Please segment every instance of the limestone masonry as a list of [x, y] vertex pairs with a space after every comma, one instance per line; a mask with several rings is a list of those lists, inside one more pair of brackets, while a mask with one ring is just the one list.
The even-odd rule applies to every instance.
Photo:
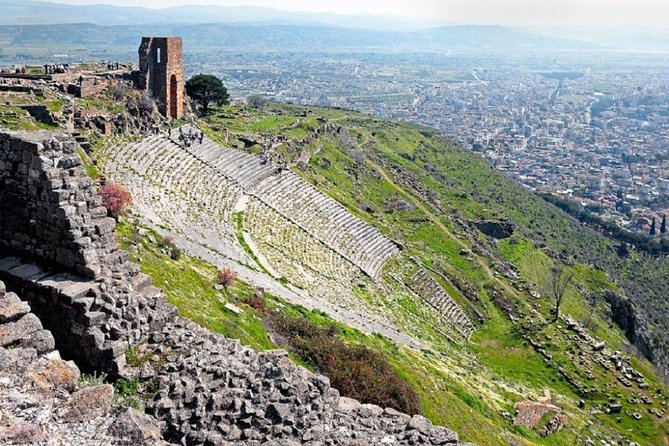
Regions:
[[[43, 444], [48, 440], [74, 445], [164, 445], [170, 442], [185, 445], [379, 445], [431, 445], [460, 444], [456, 433], [433, 425], [422, 416], [411, 416], [341, 397], [325, 377], [315, 375], [290, 361], [284, 351], [257, 353], [180, 317], [146, 275], [140, 273], [114, 239], [114, 220], [107, 217], [95, 186], [82, 168], [72, 140], [45, 132], [29, 133], [0, 133], [0, 281], [0, 379], [0, 443]], [[142, 384], [153, 387], [155, 394], [143, 414], [133, 410], [110, 414], [113, 388], [105, 383], [86, 386], [79, 382], [79, 368], [87, 372], [104, 371], [112, 377], [137, 377]], [[137, 368], [127, 366], [124, 356], [131, 346], [138, 352], [149, 354], [150, 360]]]

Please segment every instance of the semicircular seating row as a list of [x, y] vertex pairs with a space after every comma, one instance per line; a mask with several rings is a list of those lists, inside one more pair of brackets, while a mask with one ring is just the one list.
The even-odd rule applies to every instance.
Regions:
[[469, 338], [476, 328], [468, 316], [462, 309], [444, 289], [432, 276], [428, 271], [421, 267], [418, 272], [414, 274], [409, 285], [411, 289], [430, 305], [437, 310], [442, 319], [453, 325], [465, 338]]
[[231, 224], [234, 206], [243, 193], [241, 187], [231, 181], [219, 181], [215, 170], [180, 148], [165, 137], [151, 136], [140, 141], [126, 143], [117, 148], [111, 147], [105, 149], [104, 173], [116, 181], [123, 183], [130, 191], [133, 197], [133, 201], [144, 217], [156, 225], [178, 230], [192, 240], [208, 246], [218, 252], [225, 252], [227, 256], [239, 262], [246, 263], [250, 261], [243, 248], [239, 246], [234, 229]]
[[[201, 207], [218, 216], [221, 222], [231, 222], [235, 204], [244, 193], [261, 201], [359, 268], [370, 277], [377, 279], [387, 261], [399, 252], [399, 246], [377, 229], [351, 214], [344, 206], [322, 193], [297, 175], [270, 162], [263, 162], [260, 157], [235, 149], [224, 147], [205, 137], [201, 144], [196, 139], [188, 145], [180, 144], [175, 136], [180, 132], [172, 131], [173, 139], [160, 135], [151, 136], [139, 142], [126, 144], [109, 155], [104, 171], [112, 172], [132, 169], [135, 175], [160, 184], [170, 191], [190, 198], [205, 197], [206, 203], [201, 203]], [[230, 226], [227, 237], [234, 236], [234, 229]]]
[[220, 173], [236, 182], [247, 194], [257, 198], [357, 266], [372, 278], [377, 278], [386, 262], [400, 251], [397, 244], [374, 227], [351, 214], [345, 207], [321, 192], [297, 175], [270, 162], [263, 162], [260, 157], [238, 150], [221, 146], [205, 136], [202, 143], [196, 141], [186, 148], [200, 159], [217, 169]]

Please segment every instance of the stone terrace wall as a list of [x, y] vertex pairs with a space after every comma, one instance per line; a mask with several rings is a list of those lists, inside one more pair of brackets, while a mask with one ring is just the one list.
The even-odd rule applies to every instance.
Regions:
[[137, 272], [130, 263], [124, 264], [124, 269], [117, 268], [113, 276], [93, 281], [68, 273], [46, 270], [35, 264], [27, 263], [16, 257], [0, 257], [0, 276], [13, 290], [18, 290], [33, 307], [35, 313], [55, 337], [58, 350], [67, 358], [75, 360], [85, 372], [103, 371], [113, 376], [121, 374], [125, 365], [125, 354], [130, 346], [146, 338], [151, 331], [158, 329], [175, 315], [174, 307], [167, 305], [159, 288], [151, 286], [148, 276]]
[[113, 235], [115, 221], [107, 216], [107, 211], [92, 186], [92, 181], [81, 166], [81, 160], [74, 150], [74, 142], [59, 138], [47, 132], [19, 133], [0, 133], [0, 248], [23, 255], [34, 257], [50, 263], [54, 263], [78, 274], [91, 278], [100, 276], [103, 265], [116, 264], [116, 257], [122, 255]]

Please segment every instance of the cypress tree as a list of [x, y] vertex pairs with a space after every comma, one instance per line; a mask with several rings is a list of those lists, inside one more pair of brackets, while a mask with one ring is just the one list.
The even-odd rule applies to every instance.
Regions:
[[667, 230], [666, 223], [666, 214], [663, 214], [663, 216], [660, 229], [660, 233], [662, 234], [666, 234]]
[[656, 234], [656, 220], [654, 216], [652, 222], [650, 229], [649, 235], [651, 236], [655, 236]]

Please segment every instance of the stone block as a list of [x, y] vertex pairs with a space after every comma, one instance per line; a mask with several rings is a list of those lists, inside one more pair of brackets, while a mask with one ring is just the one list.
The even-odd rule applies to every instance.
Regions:
[[27, 369], [26, 374], [29, 380], [37, 387], [43, 390], [55, 390], [60, 388], [72, 392], [75, 390], [80, 376], [79, 370], [72, 361], [65, 361], [58, 359], [52, 360], [42, 360], [33, 364]]
[[57, 409], [57, 415], [60, 420], [66, 423], [77, 423], [89, 421], [105, 416], [109, 414], [114, 393], [113, 387], [109, 383], [82, 389], [73, 394], [70, 399]]
[[28, 313], [16, 321], [0, 325], [0, 346], [5, 347], [19, 343], [30, 336], [33, 333], [42, 329], [42, 325], [37, 316], [31, 313]]
[[29, 312], [30, 312], [30, 306], [25, 302], [21, 301], [15, 293], [4, 293], [4, 283], [2, 292], [0, 294], [0, 323], [12, 322], [16, 320]]

